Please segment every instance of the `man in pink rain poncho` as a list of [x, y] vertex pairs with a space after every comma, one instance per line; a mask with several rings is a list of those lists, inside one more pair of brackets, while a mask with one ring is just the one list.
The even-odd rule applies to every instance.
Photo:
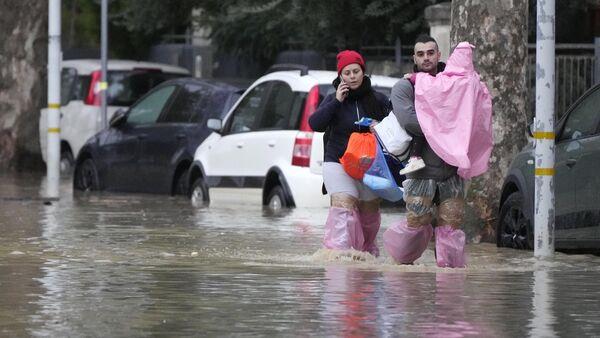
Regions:
[[414, 47], [415, 74], [409, 79], [402, 79], [392, 88], [391, 97], [393, 109], [402, 127], [417, 138], [425, 137], [420, 155], [425, 164], [424, 168], [408, 173], [403, 184], [407, 212], [406, 219], [393, 224], [383, 235], [385, 250], [400, 264], [410, 264], [422, 255], [434, 233], [432, 224], [437, 206], [437, 225], [435, 229], [437, 265], [441, 267], [466, 267], [465, 234], [460, 228], [463, 222], [465, 203], [465, 180], [486, 172], [493, 144], [491, 125], [491, 97], [485, 85], [481, 81], [472, 64], [472, 45], [466, 42], [460, 43], [449, 58], [447, 66], [439, 61], [441, 55], [435, 40], [428, 36], [419, 36]]

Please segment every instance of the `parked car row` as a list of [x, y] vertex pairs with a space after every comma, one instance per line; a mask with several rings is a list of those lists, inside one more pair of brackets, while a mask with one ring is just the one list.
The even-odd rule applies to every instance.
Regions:
[[[63, 60], [61, 70], [61, 106], [60, 110], [61, 150], [61, 173], [70, 173], [75, 157], [79, 152], [86, 140], [102, 129], [99, 88], [101, 77], [101, 61], [96, 59]], [[128, 107], [154, 87], [164, 81], [175, 78], [189, 76], [189, 72], [183, 68], [164, 64], [126, 60], [109, 60], [107, 64], [107, 120], [119, 108]], [[39, 130], [42, 158], [46, 162], [47, 124], [47, 109], [42, 109], [39, 121]]]
[[221, 118], [229, 109], [240, 95], [240, 88], [222, 82], [189, 78], [183, 78], [163, 82], [140, 99], [127, 110], [121, 109], [114, 113], [110, 121], [110, 127], [97, 133], [84, 144], [77, 157], [74, 173], [74, 188], [80, 190], [103, 190], [133, 192], [174, 194], [186, 194], [188, 173], [196, 148], [211, 132], [205, 125], [208, 118]]
[[[168, 81], [156, 87], [126, 110], [119, 110], [112, 117], [109, 128], [91, 137], [81, 149], [77, 157], [74, 178], [74, 188], [80, 190], [101, 190], [179, 194], [187, 194], [194, 205], [207, 205], [210, 201], [210, 189], [217, 187], [244, 189], [253, 188], [262, 190], [262, 200], [257, 202], [272, 208], [303, 206], [328, 206], [328, 198], [320, 193], [322, 181], [321, 172], [323, 154], [322, 133], [314, 133], [308, 125], [308, 118], [315, 110], [323, 98], [334, 90], [330, 82], [336, 77], [336, 72], [302, 69], [271, 72], [255, 81], [241, 96], [239, 88], [215, 81], [186, 78]], [[398, 79], [380, 76], [372, 76], [373, 87], [389, 95], [392, 86]]]

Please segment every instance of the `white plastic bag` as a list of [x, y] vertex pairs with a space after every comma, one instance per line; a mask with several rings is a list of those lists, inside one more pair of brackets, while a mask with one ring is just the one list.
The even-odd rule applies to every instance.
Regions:
[[376, 125], [374, 127], [375, 132], [385, 150], [389, 153], [396, 156], [401, 156], [406, 154], [412, 140], [412, 137], [402, 128], [393, 112], [390, 112], [388, 116], [386, 117]]

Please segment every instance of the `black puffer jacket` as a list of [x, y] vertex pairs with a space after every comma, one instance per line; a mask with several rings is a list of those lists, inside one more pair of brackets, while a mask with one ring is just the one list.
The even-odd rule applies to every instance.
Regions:
[[369, 117], [379, 121], [386, 117], [389, 113], [391, 109], [391, 104], [389, 100], [385, 95], [373, 90], [373, 93], [379, 109], [373, 109], [377, 111], [366, 111], [363, 106], [361, 98], [357, 98], [347, 97], [343, 102], [339, 102], [335, 97], [335, 93], [328, 95], [309, 119], [309, 124], [314, 131], [322, 132], [326, 132], [324, 162], [339, 162], [339, 158], [343, 155], [346, 149], [350, 135], [354, 132], [369, 132], [369, 128], [359, 126], [353, 123], [363, 117]]

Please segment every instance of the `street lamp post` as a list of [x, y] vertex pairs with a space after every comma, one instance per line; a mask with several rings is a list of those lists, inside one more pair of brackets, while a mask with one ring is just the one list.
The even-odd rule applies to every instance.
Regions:
[[108, 35], [108, 31], [107, 27], [108, 23], [108, 0], [102, 0], [101, 5], [101, 77], [100, 88], [101, 100], [101, 125], [102, 129], [107, 128], [107, 98], [106, 91], [108, 87], [107, 80], [107, 55]]
[[61, 87], [60, 83], [61, 61], [61, 0], [50, 0], [48, 3], [48, 34], [49, 38], [48, 53], [48, 62], [47, 66], [48, 74], [47, 97], [47, 105], [48, 109], [47, 118], [47, 179], [46, 194], [48, 199], [59, 199], [60, 161], [60, 91]]
[[554, 254], [554, 228], [555, 224], [554, 199], [554, 165], [555, 161], [554, 154], [555, 142], [554, 123], [555, 101], [555, 0], [537, 0], [537, 28], [536, 51], [536, 85], [535, 89], [536, 105], [535, 129], [534, 136], [536, 140], [535, 151], [534, 236], [534, 257], [547, 257]]

